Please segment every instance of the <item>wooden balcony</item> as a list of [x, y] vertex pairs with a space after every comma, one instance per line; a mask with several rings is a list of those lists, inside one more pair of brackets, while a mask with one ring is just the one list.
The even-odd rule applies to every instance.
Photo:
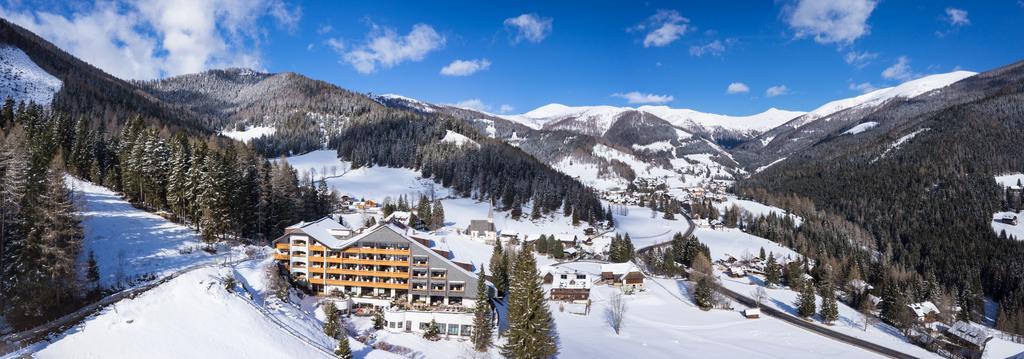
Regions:
[[386, 260], [375, 260], [351, 258], [336, 258], [326, 257], [312, 256], [308, 258], [310, 262], [318, 262], [322, 263], [326, 261], [328, 263], [360, 264], [369, 265], [397, 266], [408, 267], [409, 263], [408, 261]]
[[277, 260], [287, 260], [289, 259], [289, 255], [286, 253], [275, 253], [274, 255], [274, 259]]
[[354, 275], [371, 276], [393, 278], [409, 278], [409, 272], [393, 272], [381, 271], [359, 270], [336, 268], [318, 268], [317, 271], [324, 270], [326, 273], [337, 274]]
[[345, 253], [360, 254], [372, 254], [395, 255], [410, 255], [411, 251], [408, 249], [395, 249], [377, 248], [355, 247], [351, 247], [344, 250]]
[[276, 243], [275, 248], [278, 249], [282, 249], [286, 250], [289, 249], [290, 245], [287, 243]]
[[328, 250], [325, 246], [317, 244], [312, 244], [314, 245], [309, 246], [310, 251], [322, 251], [326, 252]]
[[312, 284], [320, 284], [340, 286], [372, 287], [373, 288], [400, 289], [408, 289], [408, 283], [394, 283], [372, 282], [366, 282], [352, 281], [328, 279], [321, 279], [315, 278], [308, 281]]

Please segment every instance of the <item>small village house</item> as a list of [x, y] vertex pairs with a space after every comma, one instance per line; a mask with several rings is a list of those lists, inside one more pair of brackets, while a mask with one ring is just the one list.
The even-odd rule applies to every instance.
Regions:
[[633, 262], [627, 262], [623, 263], [601, 264], [601, 280], [614, 286], [621, 286], [624, 290], [633, 291], [639, 290], [642, 291], [646, 289], [645, 284], [645, 276]]
[[557, 301], [586, 301], [589, 297], [590, 291], [594, 278], [588, 273], [571, 269], [558, 267], [547, 267], [544, 276], [544, 283], [551, 284], [551, 289], [549, 295], [549, 299]]
[[948, 341], [959, 348], [949, 348], [959, 353], [963, 357], [975, 359], [982, 357], [987, 344], [994, 336], [985, 329], [967, 322], [961, 321], [957, 321], [946, 333], [946, 337]]
[[914, 303], [907, 305], [907, 309], [916, 321], [923, 324], [932, 323], [938, 320], [938, 316], [940, 312], [935, 304], [929, 301], [924, 301], [926, 302]]

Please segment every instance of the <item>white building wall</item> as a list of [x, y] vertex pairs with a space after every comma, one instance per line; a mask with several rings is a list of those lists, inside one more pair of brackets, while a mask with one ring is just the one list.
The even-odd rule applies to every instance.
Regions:
[[[468, 336], [468, 333], [462, 334], [466, 326], [472, 326], [474, 317], [472, 312], [444, 312], [418, 311], [384, 310], [385, 329], [392, 332], [399, 332], [410, 331], [418, 333], [423, 333], [421, 327], [428, 324], [433, 320], [439, 324], [444, 326], [441, 331], [441, 335], [460, 336]], [[450, 331], [450, 325], [456, 325], [458, 329], [454, 332]]]

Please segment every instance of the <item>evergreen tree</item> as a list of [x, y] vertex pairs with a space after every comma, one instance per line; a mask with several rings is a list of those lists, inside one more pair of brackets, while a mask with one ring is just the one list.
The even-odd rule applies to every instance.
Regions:
[[338, 341], [338, 345], [335, 351], [335, 355], [336, 355], [338, 359], [353, 359], [353, 354], [350, 347], [349, 340], [346, 332], [343, 329]]
[[91, 249], [88, 254], [86, 273], [86, 278], [89, 284], [90, 290], [95, 291], [99, 290], [100, 271], [94, 253]]
[[530, 219], [535, 221], [539, 220], [542, 217], [541, 208], [540, 204], [534, 202], [533, 206], [532, 204]]
[[492, 274], [493, 282], [500, 296], [505, 296], [509, 289], [509, 274], [508, 261], [503, 249], [500, 239], [497, 239], [493, 248], [492, 255], [490, 261], [489, 268]]
[[416, 214], [419, 219], [429, 227], [431, 227], [433, 222], [432, 215], [431, 204], [429, 200], [426, 196], [421, 194], [419, 201], [417, 205], [417, 209]]
[[426, 330], [424, 332], [423, 337], [428, 340], [435, 341], [439, 340], [441, 335], [439, 327], [437, 322], [432, 318], [428, 325]]
[[766, 253], [764, 247], [760, 247], [759, 255], [758, 259], [759, 258], [763, 260], [766, 259]]
[[324, 333], [329, 337], [334, 338], [338, 338], [341, 327], [340, 329], [340, 324], [338, 320], [337, 310], [333, 303], [326, 302], [324, 308], [324, 314], [326, 318], [323, 328]]
[[477, 294], [476, 303], [474, 309], [474, 319], [473, 323], [474, 331], [472, 334], [472, 340], [475, 350], [482, 352], [486, 352], [492, 343], [493, 325], [492, 312], [485, 279], [486, 274], [483, 268], [481, 268], [477, 283]]
[[833, 285], [828, 282], [821, 284], [819, 291], [822, 298], [822, 302], [819, 314], [825, 324], [831, 324], [837, 320], [839, 315], [836, 294]]
[[561, 241], [556, 240], [551, 247], [552, 248], [551, 253], [552, 257], [553, 257], [557, 259], [562, 259], [565, 257], [564, 246]]
[[806, 284], [800, 293], [796, 304], [799, 317], [808, 318], [814, 315], [816, 311], [816, 299], [814, 286], [810, 284]]
[[432, 223], [431, 228], [435, 230], [444, 227], [445, 218], [445, 214], [443, 205], [440, 199], [433, 202], [433, 206], [431, 216]]
[[551, 358], [557, 355], [558, 351], [554, 323], [544, 296], [541, 279], [536, 268], [536, 261], [533, 254], [527, 250], [523, 250], [519, 254], [515, 263], [511, 280], [508, 308], [508, 315], [509, 327], [506, 334], [507, 341], [501, 350], [502, 355], [513, 358]]
[[375, 330], [381, 330], [385, 328], [385, 321], [382, 313], [378, 311], [374, 313], [373, 318], [373, 326]]
[[696, 283], [694, 291], [694, 302], [699, 308], [706, 311], [711, 309], [713, 306], [713, 278], [708, 275], [701, 275]]
[[548, 243], [547, 236], [542, 233], [538, 238], [538, 239], [534, 241], [534, 246], [537, 253], [542, 254], [547, 254], [549, 251], [549, 247]]
[[777, 263], [773, 254], [769, 254], [766, 263], [765, 268], [765, 272], [766, 282], [771, 286], [776, 286], [780, 284], [781, 276], [781, 270], [779, 264]]

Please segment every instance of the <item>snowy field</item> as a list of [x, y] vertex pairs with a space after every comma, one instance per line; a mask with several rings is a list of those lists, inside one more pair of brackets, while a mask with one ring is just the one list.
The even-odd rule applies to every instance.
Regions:
[[404, 168], [378, 167], [364, 167], [352, 170], [350, 162], [340, 160], [335, 151], [327, 150], [318, 150], [303, 155], [287, 157], [287, 162], [297, 170], [301, 178], [304, 173], [315, 172], [314, 179], [318, 180], [325, 176], [327, 185], [341, 193], [360, 198], [371, 199], [381, 201], [386, 197], [390, 197], [396, 200], [401, 195], [409, 196], [414, 202], [421, 193], [428, 194], [432, 187], [437, 197], [446, 197], [449, 193], [444, 187], [429, 180], [421, 178], [419, 173], [413, 170]]
[[110, 189], [66, 175], [66, 183], [71, 190], [81, 217], [85, 236], [79, 263], [84, 263], [90, 250], [94, 251], [101, 275], [101, 285], [108, 286], [116, 283], [119, 278], [129, 279], [148, 274], [159, 277], [198, 264], [212, 262], [228, 256], [239, 258], [240, 249], [223, 247], [218, 255], [211, 255], [199, 249], [202, 243], [194, 230], [171, 222], [157, 215], [135, 208]]
[[225, 130], [221, 132], [221, 135], [234, 139], [241, 142], [247, 142], [254, 139], [272, 135], [276, 132], [276, 128], [272, 127], [256, 126], [247, 126], [244, 130], [240, 131], [234, 130]]
[[[1024, 213], [1004, 212], [998, 212], [992, 217], [991, 225], [996, 235], [998, 235], [1005, 230], [1007, 237], [1013, 237], [1018, 240], [1024, 240]], [[1018, 223], [1014, 225], [1003, 223], [999, 221], [1004, 215], [1017, 216], [1018, 218]]]
[[[716, 208], [722, 213], [734, 204], [743, 211], [751, 213], [754, 216], [767, 216], [772, 213], [778, 216], [786, 215], [786, 211], [780, 208], [772, 206], [749, 200], [742, 200], [732, 195], [728, 195], [726, 201], [721, 203], [715, 204]], [[798, 227], [802, 223], [803, 219], [793, 214], [789, 214], [789, 215]]]

